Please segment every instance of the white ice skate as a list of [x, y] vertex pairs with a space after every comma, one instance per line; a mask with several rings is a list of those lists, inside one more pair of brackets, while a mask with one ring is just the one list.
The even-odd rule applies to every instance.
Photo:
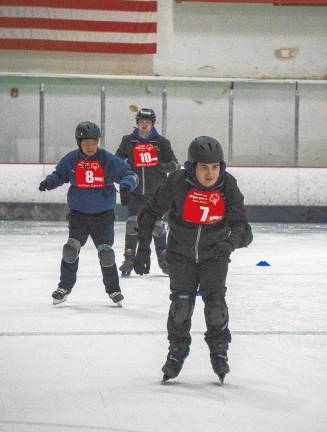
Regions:
[[122, 293], [117, 291], [109, 294], [109, 298], [118, 306], [116, 307], [122, 307], [122, 301], [124, 298], [125, 297], [121, 294]]

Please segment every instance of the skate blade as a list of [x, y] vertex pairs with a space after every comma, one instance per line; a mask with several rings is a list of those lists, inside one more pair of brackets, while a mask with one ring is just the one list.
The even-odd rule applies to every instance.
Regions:
[[68, 296], [67, 294], [63, 299], [60, 300], [58, 299], [53, 298], [53, 305], [57, 305], [66, 301]]
[[121, 272], [121, 277], [124, 278], [130, 277], [131, 273], [132, 272]]
[[227, 374], [218, 374], [219, 381], [222, 386], [224, 383], [225, 375]]
[[120, 301], [114, 304], [117, 306], [115, 307], [122, 308], [122, 301]]
[[170, 378], [168, 375], [164, 374], [162, 379], [161, 384], [166, 384], [167, 382]]

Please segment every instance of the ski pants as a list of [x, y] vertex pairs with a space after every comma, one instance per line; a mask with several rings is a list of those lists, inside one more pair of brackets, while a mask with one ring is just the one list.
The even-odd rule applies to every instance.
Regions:
[[[80, 247], [84, 246], [89, 236], [90, 236], [96, 248], [103, 245], [110, 250], [114, 240], [114, 221], [115, 217], [113, 209], [94, 215], [81, 213], [72, 209], [66, 216], [69, 223], [69, 239], [73, 239], [80, 243]], [[79, 252], [78, 250], [75, 262], [68, 262], [63, 258], [61, 262], [61, 273], [59, 287], [67, 289], [71, 291], [76, 282], [79, 260], [78, 256]], [[111, 293], [116, 291], [120, 291], [118, 274], [117, 270], [116, 263], [112, 263], [108, 266], [103, 265], [100, 258], [100, 264], [106, 292]], [[114, 261], [114, 255], [111, 249], [112, 256]]]
[[204, 313], [207, 331], [205, 333], [205, 340], [209, 347], [210, 352], [216, 352], [225, 354], [231, 341], [231, 335], [228, 327], [229, 321], [228, 308], [225, 300], [226, 286], [225, 286], [228, 267], [229, 259], [221, 258], [213, 260], [209, 260], [198, 264], [189, 258], [176, 254], [169, 254], [168, 258], [171, 296], [170, 294], [171, 303], [167, 322], [168, 338], [171, 347], [173, 346], [183, 351], [191, 344], [191, 337], [190, 333], [192, 316], [196, 299], [197, 293], [201, 294], [204, 305]]
[[[137, 227], [136, 217], [145, 206], [152, 196], [153, 195], [145, 195], [135, 194], [131, 193], [130, 200], [128, 204], [128, 218], [134, 219], [135, 223], [135, 228]], [[167, 241], [166, 239], [167, 235], [166, 229], [162, 223], [162, 232], [158, 235], [153, 235], [154, 244], [157, 256], [159, 255], [162, 250], [166, 249]], [[136, 250], [138, 241], [137, 238], [137, 231], [135, 230], [135, 235], [129, 235], [126, 229], [125, 240], [125, 250], [129, 249]]]

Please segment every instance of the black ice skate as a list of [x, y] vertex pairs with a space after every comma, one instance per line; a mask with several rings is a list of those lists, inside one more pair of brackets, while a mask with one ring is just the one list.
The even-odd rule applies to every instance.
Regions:
[[116, 292], [109, 293], [109, 297], [118, 307], [122, 307], [122, 301], [124, 298], [124, 296], [118, 291], [114, 291]]
[[229, 373], [230, 369], [228, 365], [228, 359], [227, 355], [216, 353], [212, 353], [210, 356], [211, 363], [214, 371], [218, 376], [220, 383], [222, 384], [224, 383], [224, 379], [226, 374]]
[[189, 353], [189, 347], [188, 347], [182, 352], [177, 349], [179, 348], [170, 349], [170, 350], [167, 356], [167, 360], [163, 367], [162, 368], [162, 372], [164, 373], [162, 381], [162, 383], [164, 383], [170, 379], [176, 378], [179, 374], [182, 368], [185, 359]]
[[70, 291], [66, 289], [59, 287], [52, 293], [53, 303], [55, 305], [64, 302], [67, 298]]
[[169, 265], [166, 258], [166, 250], [164, 249], [159, 252], [157, 256], [158, 262], [160, 268], [164, 274], [169, 274]]
[[133, 269], [135, 257], [135, 251], [131, 249], [127, 249], [124, 254], [125, 260], [124, 260], [119, 268], [119, 271], [121, 271], [121, 276], [124, 277], [129, 277]]

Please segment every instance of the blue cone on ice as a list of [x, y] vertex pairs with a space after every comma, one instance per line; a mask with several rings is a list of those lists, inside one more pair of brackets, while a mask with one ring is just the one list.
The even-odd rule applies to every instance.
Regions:
[[261, 261], [257, 263], [256, 266], [270, 266], [270, 264], [266, 261]]

